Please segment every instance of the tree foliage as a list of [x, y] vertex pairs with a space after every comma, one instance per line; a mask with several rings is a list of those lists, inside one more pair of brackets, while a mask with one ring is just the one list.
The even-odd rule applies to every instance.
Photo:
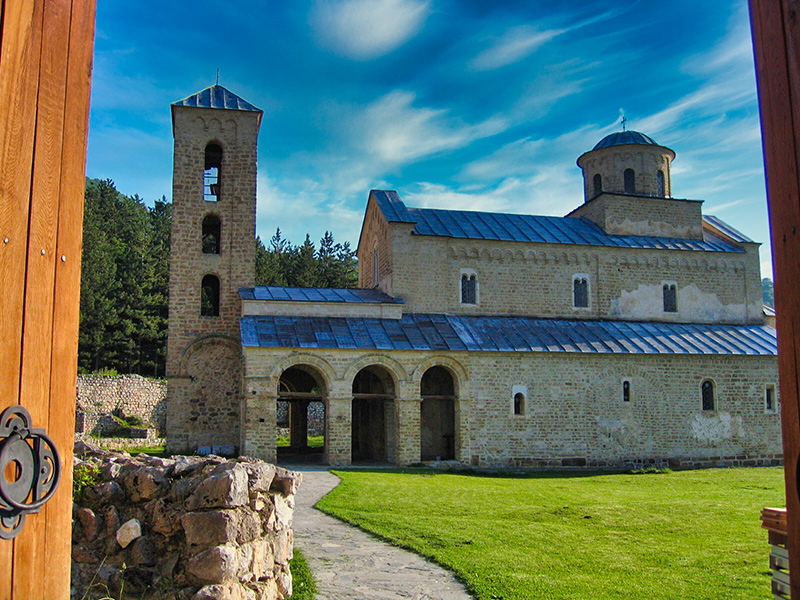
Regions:
[[317, 248], [307, 233], [302, 245], [296, 246], [284, 238], [278, 228], [266, 248], [260, 238], [256, 238], [256, 285], [265, 285], [303, 287], [324, 287], [351, 288], [357, 286], [357, 262], [354, 251], [350, 247], [349, 242], [337, 243], [331, 233], [326, 231]]
[[773, 281], [768, 278], [762, 278], [762, 293], [763, 303], [768, 306], [774, 308], [774, 296]]
[[83, 371], [114, 369], [122, 373], [135, 373], [163, 377], [166, 343], [169, 254], [171, 207], [165, 200], [157, 201], [151, 209], [138, 196], [128, 197], [118, 192], [111, 180], [87, 180], [84, 219], [81, 290], [81, 311], [79, 341], [79, 369]]

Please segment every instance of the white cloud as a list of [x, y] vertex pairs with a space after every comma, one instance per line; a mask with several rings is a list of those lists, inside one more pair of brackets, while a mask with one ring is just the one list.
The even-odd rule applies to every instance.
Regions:
[[428, 1], [412, 0], [318, 0], [311, 14], [311, 23], [319, 39], [329, 47], [344, 56], [358, 60], [366, 60], [384, 55], [401, 46], [418, 32], [430, 12]]
[[499, 38], [495, 44], [483, 51], [471, 60], [469, 65], [472, 69], [480, 71], [496, 69], [516, 62], [531, 54], [544, 44], [565, 31], [564, 29], [556, 29], [541, 31], [528, 25], [521, 25], [508, 30]]
[[448, 116], [448, 111], [444, 109], [420, 108], [412, 106], [416, 96], [411, 92], [395, 90], [379, 99], [367, 107], [362, 114], [355, 117], [354, 132], [364, 142], [367, 154], [375, 157], [388, 166], [398, 165], [440, 152], [462, 147], [477, 139], [498, 133], [506, 127], [505, 121], [498, 118], [490, 118], [476, 125], [468, 125]]

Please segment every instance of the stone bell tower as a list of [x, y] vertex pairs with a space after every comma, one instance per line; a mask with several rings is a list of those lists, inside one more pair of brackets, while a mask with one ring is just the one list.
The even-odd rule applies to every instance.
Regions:
[[167, 443], [169, 451], [211, 451], [222, 454], [234, 453], [239, 440], [242, 362], [239, 329], [241, 309], [238, 287], [254, 285], [257, 152], [257, 137], [263, 112], [219, 85], [214, 85], [171, 105], [174, 143], [173, 189], [169, 299], [169, 323], [167, 357], [168, 396], [167, 403]]

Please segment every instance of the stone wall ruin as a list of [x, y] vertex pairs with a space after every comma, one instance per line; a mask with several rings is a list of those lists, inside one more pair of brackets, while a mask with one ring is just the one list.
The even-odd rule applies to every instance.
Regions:
[[250, 458], [227, 460], [215, 456], [201, 457], [176, 456], [168, 459], [103, 450], [88, 443], [76, 443], [75, 480], [87, 483], [74, 500], [71, 598], [91, 600], [108, 596], [129, 597], [144, 600], [281, 600], [292, 595], [292, 581], [289, 565], [293, 549], [292, 521], [295, 495], [302, 475]]

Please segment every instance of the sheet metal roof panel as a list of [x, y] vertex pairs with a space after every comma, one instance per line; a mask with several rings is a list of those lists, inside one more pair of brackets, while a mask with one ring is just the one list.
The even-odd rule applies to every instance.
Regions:
[[468, 239], [481, 239], [509, 241], [607, 246], [633, 248], [743, 252], [741, 248], [721, 238], [711, 235], [702, 240], [640, 236], [606, 235], [600, 227], [584, 218], [524, 215], [411, 208], [409, 212], [416, 222], [414, 232], [419, 235], [427, 235]]
[[402, 300], [388, 295], [377, 289], [345, 288], [306, 288], [282, 286], [256, 286], [252, 288], [239, 288], [239, 294], [242, 299], [249, 300], [310, 302], [368, 303], [379, 304], [402, 304]]
[[370, 196], [374, 198], [377, 203], [379, 208], [386, 219], [390, 222], [401, 222], [414, 223], [415, 221], [409, 213], [408, 209], [399, 197], [396, 191], [390, 190], [370, 190]]
[[754, 241], [730, 225], [713, 215], [703, 215], [703, 221], [722, 232], [725, 235], [737, 242], [748, 243], [754, 243]]
[[432, 314], [410, 314], [399, 319], [310, 317], [246, 316], [240, 319], [240, 328], [243, 346], [310, 348], [314, 347], [339, 348], [474, 351], [664, 354], [696, 354], [776, 355], [776, 336], [774, 330], [766, 326], [707, 325], [646, 322], [564, 320], [518, 317], [460, 316]]
[[204, 89], [181, 100], [174, 102], [172, 106], [184, 106], [204, 108], [225, 109], [249, 111], [262, 112], [262, 111], [220, 85], [216, 84]]

